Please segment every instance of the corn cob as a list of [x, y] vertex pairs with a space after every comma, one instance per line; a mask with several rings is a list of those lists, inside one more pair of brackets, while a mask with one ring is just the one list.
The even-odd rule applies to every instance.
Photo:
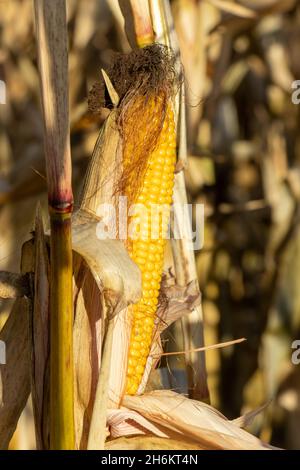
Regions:
[[[165, 116], [162, 127], [155, 146], [148, 156], [144, 173], [141, 182], [136, 181], [137, 177], [134, 173], [128, 180], [125, 192], [129, 197], [134, 194], [134, 203], [143, 204], [148, 217], [133, 216], [134, 221], [139, 224], [140, 232], [129, 240], [128, 250], [130, 255], [142, 272], [142, 297], [139, 302], [131, 307], [132, 317], [132, 327], [128, 363], [126, 393], [133, 396], [137, 391], [141, 381], [150, 349], [154, 331], [155, 318], [157, 307], [163, 267], [163, 261], [167, 229], [173, 190], [175, 165], [176, 161], [176, 140], [174, 116], [171, 104], [167, 104]], [[156, 204], [167, 209], [167, 217], [164, 209], [160, 214], [157, 224], [157, 235], [153, 236], [153, 226], [150, 217], [152, 204]], [[159, 107], [155, 106], [155, 99], [149, 100], [146, 105], [144, 119], [154, 121], [160, 119], [157, 115]], [[123, 153], [124, 165], [129, 161], [134, 150], [130, 145], [126, 145]], [[145, 135], [137, 136], [142, 143]], [[147, 130], [138, 129], [141, 135]], [[128, 126], [133, 125], [129, 121]]]

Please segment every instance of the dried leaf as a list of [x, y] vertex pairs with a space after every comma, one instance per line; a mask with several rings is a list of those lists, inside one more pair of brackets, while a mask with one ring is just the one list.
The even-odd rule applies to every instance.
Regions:
[[[19, 418], [27, 402], [30, 391], [31, 380], [30, 379], [30, 360], [31, 350], [29, 330], [29, 320], [31, 313], [31, 301], [26, 298], [22, 298], [16, 300], [9, 317], [0, 333], [0, 340], [4, 342], [6, 346], [6, 364], [0, 366], [0, 449], [7, 449], [10, 440], [15, 430]], [[21, 271], [24, 273], [33, 271], [33, 243], [30, 241], [23, 245], [22, 254], [22, 262]]]

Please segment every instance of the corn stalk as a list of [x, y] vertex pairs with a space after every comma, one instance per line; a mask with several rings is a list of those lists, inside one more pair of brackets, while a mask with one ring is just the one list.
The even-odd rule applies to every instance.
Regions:
[[119, 4], [125, 21], [125, 31], [130, 45], [134, 48], [135, 46], [142, 47], [151, 44], [155, 41], [155, 37], [152, 25], [149, 4], [148, 0], [119, 0]]
[[71, 165], [68, 106], [68, 66], [66, 8], [65, 0], [34, 0], [40, 80], [44, 122], [45, 154], [46, 160], [48, 191], [48, 203], [51, 229], [50, 246], [51, 273], [50, 280], [50, 449], [74, 449], [73, 375], [72, 338], [73, 317], [72, 274], [71, 217], [73, 205], [73, 199], [71, 183]]

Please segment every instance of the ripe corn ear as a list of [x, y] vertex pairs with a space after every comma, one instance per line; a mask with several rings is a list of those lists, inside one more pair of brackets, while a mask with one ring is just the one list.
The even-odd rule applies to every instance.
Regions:
[[[143, 214], [139, 211], [131, 217], [131, 222], [137, 230], [133, 229], [133, 233], [129, 239], [128, 249], [131, 257], [139, 267], [142, 273], [142, 297], [139, 302], [131, 307], [132, 319], [132, 327], [128, 363], [126, 393], [130, 395], [136, 394], [142, 378], [150, 349], [154, 331], [155, 319], [163, 268], [163, 262], [173, 189], [176, 158], [176, 138], [174, 116], [171, 103], [168, 103], [166, 109], [164, 120], [155, 146], [146, 159], [145, 171], [142, 176], [142, 181], [138, 181], [135, 173], [128, 179], [125, 191], [129, 198], [134, 194], [134, 203], [143, 205]], [[150, 99], [145, 107], [145, 120], [159, 120], [157, 108], [155, 104], [155, 99]], [[124, 167], [129, 160], [134, 149], [129, 144], [125, 146], [123, 155]], [[146, 130], [140, 130], [139, 141], [144, 142]], [[157, 217], [153, 217], [153, 207], [158, 208]], [[127, 126], [133, 126], [128, 121]]]

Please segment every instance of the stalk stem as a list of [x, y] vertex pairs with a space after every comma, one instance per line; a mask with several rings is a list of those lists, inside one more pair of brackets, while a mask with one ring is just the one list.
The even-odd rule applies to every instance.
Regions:
[[51, 316], [50, 323], [50, 378], [50, 449], [56, 449], [73, 450], [75, 445], [74, 438], [73, 385], [74, 381], [73, 362], [73, 344], [72, 340], [73, 324], [72, 281], [72, 257], [71, 234], [71, 212], [58, 212], [52, 209], [50, 212], [51, 234], [50, 246], [51, 250], [50, 307]]
[[154, 33], [149, 5], [149, 0], [118, 0], [125, 20], [125, 28], [127, 36], [129, 41], [133, 47], [136, 45], [141, 48], [151, 44], [155, 41], [155, 35]]
[[155, 37], [152, 25], [152, 21], [150, 13], [149, 4], [149, 0], [130, 0], [132, 8], [135, 28], [137, 45], [141, 47], [152, 44], [155, 40]]

